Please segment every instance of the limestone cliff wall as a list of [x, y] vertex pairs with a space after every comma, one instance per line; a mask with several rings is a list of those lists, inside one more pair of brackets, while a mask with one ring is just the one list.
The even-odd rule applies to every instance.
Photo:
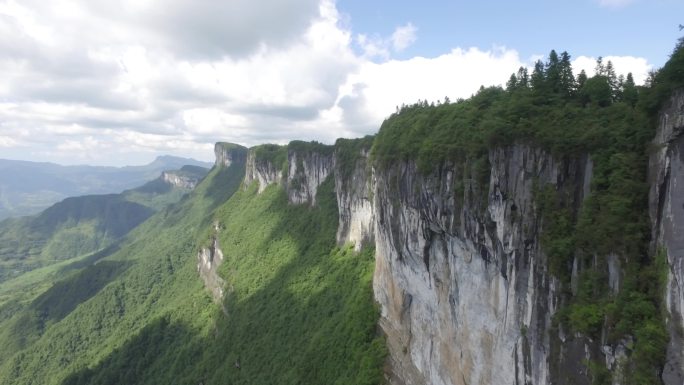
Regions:
[[223, 253], [220, 247], [216, 233], [219, 231], [219, 224], [214, 222], [214, 234], [211, 240], [210, 246], [202, 248], [198, 251], [197, 258], [197, 270], [206, 287], [210, 292], [215, 302], [220, 303], [224, 295], [224, 289], [225, 283], [218, 273], [219, 266], [223, 263], [224, 257]]
[[247, 152], [246, 148], [236, 144], [223, 142], [219, 142], [215, 144], [214, 153], [215, 151], [215, 165], [218, 166], [230, 167], [233, 163], [242, 164], [246, 163]]
[[163, 171], [161, 177], [161, 179], [166, 183], [177, 188], [188, 190], [194, 189], [199, 182], [200, 178], [194, 176], [184, 175], [176, 171]]
[[261, 193], [267, 187], [272, 184], [282, 184], [283, 176], [282, 170], [275, 165], [271, 161], [260, 159], [256, 156], [256, 152], [252, 149], [250, 149], [247, 155], [246, 162], [246, 171], [244, 185], [246, 187], [256, 181], [258, 184], [258, 192]]
[[478, 182], [467, 165], [443, 164], [432, 174], [423, 177], [413, 162], [400, 163], [378, 173], [375, 190], [376, 268], [374, 278], [374, 294], [382, 308], [381, 325], [388, 336], [393, 384], [551, 384], [552, 317], [558, 305], [558, 284], [548, 272], [547, 261], [539, 243], [544, 222], [534, 198], [537, 186], [550, 185], [557, 190], [565, 190], [576, 205], [585, 190], [587, 159], [555, 159], [543, 151], [522, 144], [489, 151], [490, 175]]
[[369, 149], [359, 149], [350, 168], [349, 175], [345, 175], [344, 169], [347, 165], [343, 164], [337, 151], [335, 158], [335, 186], [339, 216], [339, 223], [336, 238], [339, 245], [353, 243], [357, 251], [367, 245], [374, 245], [375, 239], [375, 215], [373, 197], [373, 189], [375, 185], [374, 171], [369, 162]]
[[290, 149], [288, 152], [288, 161], [287, 188], [289, 202], [295, 204], [305, 204], [316, 205], [316, 195], [318, 187], [322, 184], [333, 170], [333, 157], [332, 152], [324, 152], [312, 150], [300, 150]]
[[668, 274], [665, 302], [668, 313], [667, 324], [670, 336], [667, 352], [667, 361], [663, 376], [666, 385], [684, 384], [684, 319], [682, 315], [684, 310], [684, 247], [684, 92], [680, 91], [672, 97], [661, 113], [649, 165], [650, 191], [650, 214], [652, 225], [653, 253], [662, 252], [667, 254]]

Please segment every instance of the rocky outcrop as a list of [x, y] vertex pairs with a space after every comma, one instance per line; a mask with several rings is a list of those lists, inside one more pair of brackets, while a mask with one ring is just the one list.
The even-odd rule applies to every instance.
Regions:
[[278, 167], [273, 161], [266, 159], [257, 156], [257, 151], [253, 148], [248, 151], [246, 162], [246, 171], [244, 183], [245, 188], [246, 188], [256, 181], [258, 184], [258, 192], [261, 193], [268, 186], [272, 184], [282, 184], [283, 176], [282, 168]]
[[167, 184], [171, 185], [173, 187], [182, 189], [187, 190], [193, 190], [201, 179], [201, 177], [184, 173], [177, 171], [164, 171], [161, 176], [162, 181]]
[[338, 245], [343, 245], [347, 243], [352, 243], [358, 252], [364, 245], [373, 245], [375, 238], [375, 228], [373, 199], [374, 177], [374, 172], [368, 160], [369, 154], [369, 148], [354, 149], [349, 160], [344, 160], [340, 153], [341, 149], [336, 150], [334, 163], [335, 187], [339, 216], [339, 223], [336, 237]]
[[214, 222], [214, 234], [209, 247], [205, 247], [199, 250], [197, 256], [197, 270], [206, 288], [210, 291], [215, 302], [220, 303], [223, 297], [225, 283], [223, 279], [219, 276], [218, 271], [219, 266], [223, 263], [224, 257], [219, 245], [217, 234], [219, 230], [219, 224]]
[[[534, 198], [537, 186], [549, 185], [573, 198], [571, 204], [578, 205], [585, 190], [587, 158], [557, 160], [543, 151], [522, 144], [490, 151], [488, 160], [491, 166], [489, 178], [477, 178], [470, 164], [444, 164], [433, 174], [424, 177], [409, 160], [376, 173], [377, 181], [374, 191], [376, 266], [374, 278], [374, 292], [382, 310], [381, 326], [388, 336], [391, 371], [388, 376], [394, 384], [545, 384], [551, 381], [552, 348], [551, 319], [558, 305], [558, 283], [548, 273], [547, 261], [540, 244], [543, 221]], [[585, 356], [569, 350], [562, 352], [565, 362], [580, 362]], [[586, 375], [569, 382], [587, 383]]]
[[667, 360], [663, 375], [664, 384], [671, 385], [684, 383], [684, 268], [684, 90], [674, 94], [660, 115], [660, 119], [653, 145], [654, 150], [651, 154], [649, 165], [650, 191], [650, 214], [652, 225], [653, 253], [667, 253], [668, 274], [665, 298], [665, 304], [669, 315], [667, 321], [670, 338], [667, 350]]
[[215, 144], [215, 166], [220, 167], [230, 167], [233, 163], [242, 164], [246, 163], [247, 153], [247, 149], [244, 147], [236, 144], [224, 142], [219, 142]]
[[295, 204], [302, 204], [307, 203], [313, 206], [316, 204], [316, 196], [318, 187], [324, 182], [333, 169], [333, 163], [332, 146], [328, 146], [298, 142], [299, 146], [288, 145], [288, 164], [287, 189], [289, 202]]

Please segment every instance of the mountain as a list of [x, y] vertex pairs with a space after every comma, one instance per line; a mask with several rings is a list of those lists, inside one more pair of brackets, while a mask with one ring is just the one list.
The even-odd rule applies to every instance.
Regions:
[[[647, 87], [634, 88], [601, 72], [589, 79], [572, 80], [570, 68], [551, 61], [537, 67], [531, 81], [523, 71], [511, 78], [507, 88], [483, 88], [470, 99], [434, 104], [423, 102], [403, 107], [384, 121], [377, 135], [358, 139], [340, 139], [333, 145], [294, 141], [285, 146], [266, 144], [247, 149], [234, 144], [216, 143], [216, 165], [189, 195], [153, 215], [122, 238], [116, 247], [98, 251], [96, 263], [67, 263], [46, 282], [39, 269], [0, 284], [0, 293], [10, 293], [0, 309], [0, 384], [438, 384], [682, 384], [684, 353], [681, 281], [684, 276], [682, 260], [684, 149], [684, 40]], [[41, 287], [28, 294], [11, 296], [28, 283]]]
[[35, 214], [66, 197], [96, 194], [118, 193], [124, 190], [134, 188], [158, 177], [161, 172], [167, 170], [176, 170], [186, 165], [198, 166], [207, 168], [211, 167], [211, 163], [171, 156], [160, 156], [148, 165], [139, 166], [113, 167], [81, 166], [62, 166], [57, 164], [22, 161], [0, 159], [0, 220], [9, 217], [15, 217]]
[[[75, 258], [86, 256], [103, 248], [113, 246], [122, 237], [157, 211], [178, 201], [196, 186], [209, 170], [196, 166], [184, 166], [179, 170], [163, 171], [158, 178], [139, 187], [116, 194], [90, 195], [67, 198], [53, 205], [37, 215], [19, 218], [11, 218], [0, 222], [0, 282], [17, 277], [35, 269], [48, 267], [54, 264], [63, 264]], [[98, 257], [90, 257], [94, 260]]]

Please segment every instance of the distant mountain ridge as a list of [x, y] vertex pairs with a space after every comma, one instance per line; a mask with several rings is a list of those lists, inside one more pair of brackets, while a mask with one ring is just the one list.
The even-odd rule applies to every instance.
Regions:
[[155, 179], [164, 171], [181, 169], [185, 165], [211, 168], [213, 164], [192, 159], [165, 155], [158, 157], [148, 165], [117, 167], [77, 165], [78, 166], [64, 166], [52, 163], [0, 159], [0, 220], [9, 217], [32, 215], [67, 197], [94, 194], [120, 193], [125, 190], [137, 187]]

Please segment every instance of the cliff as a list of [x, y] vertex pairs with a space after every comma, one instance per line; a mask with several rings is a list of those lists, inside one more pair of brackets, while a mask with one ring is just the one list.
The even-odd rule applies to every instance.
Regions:
[[684, 279], [684, 200], [684, 92], [680, 91], [674, 94], [660, 114], [658, 128], [653, 144], [654, 150], [650, 157], [649, 168], [650, 195], [649, 204], [652, 227], [652, 253], [665, 253], [667, 260], [667, 281], [664, 300], [668, 314], [667, 324], [670, 340], [667, 349], [667, 359], [663, 377], [665, 384], [671, 385], [684, 383], [684, 320], [683, 316], [684, 306], [684, 292], [682, 286]]
[[[389, 384], [627, 384], [632, 382], [680, 384], [684, 378], [684, 299], [682, 294], [684, 235], [684, 192], [681, 181], [684, 176], [684, 92], [675, 93], [658, 114], [658, 128], [649, 124], [650, 117], [643, 110], [622, 102], [599, 108], [576, 106], [546, 129], [546, 114], [538, 113], [529, 124], [542, 128], [530, 131], [528, 126], [499, 126], [481, 115], [482, 105], [515, 103], [515, 97], [485, 90], [468, 102], [453, 105], [408, 107], [387, 119], [377, 137], [338, 140], [334, 146], [294, 141], [287, 146], [263, 145], [248, 150], [244, 186], [258, 182], [258, 193], [275, 184], [284, 188], [290, 204], [316, 206], [319, 187], [332, 177], [338, 213], [337, 245], [353, 244], [355, 251], [374, 249], [373, 294], [380, 308], [379, 326], [386, 337], [389, 354], [384, 373]], [[611, 119], [584, 131], [567, 128], [579, 121], [592, 122], [607, 115]], [[454, 116], [467, 116], [453, 128]]]

